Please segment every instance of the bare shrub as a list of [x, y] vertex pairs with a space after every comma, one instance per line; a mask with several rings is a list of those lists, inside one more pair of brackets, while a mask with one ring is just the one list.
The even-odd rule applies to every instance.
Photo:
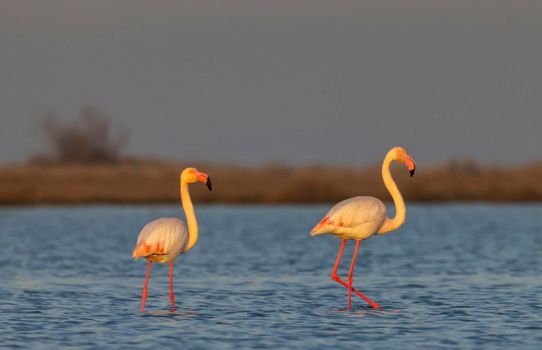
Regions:
[[120, 160], [123, 147], [126, 145], [127, 137], [126, 131], [122, 129], [114, 134], [109, 119], [103, 112], [96, 108], [88, 106], [82, 108], [78, 119], [71, 121], [62, 121], [53, 114], [47, 115], [42, 125], [43, 131], [48, 141], [52, 155], [35, 157], [35, 159], [63, 162], [95, 163], [114, 162]]

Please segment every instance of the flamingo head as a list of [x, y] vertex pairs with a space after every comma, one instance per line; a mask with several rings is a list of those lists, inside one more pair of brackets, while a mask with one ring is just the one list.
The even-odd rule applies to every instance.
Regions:
[[202, 172], [199, 172], [196, 168], [190, 167], [185, 169], [184, 169], [181, 174], [181, 181], [183, 181], [190, 184], [192, 183], [199, 182], [204, 183], [211, 192], [212, 190], [212, 185], [210, 177], [206, 174]]
[[389, 152], [393, 152], [393, 159], [394, 159], [406, 165], [410, 173], [410, 177], [412, 177], [413, 176], [415, 172], [416, 164], [414, 160], [407, 152], [404, 148], [400, 147], [395, 147]]

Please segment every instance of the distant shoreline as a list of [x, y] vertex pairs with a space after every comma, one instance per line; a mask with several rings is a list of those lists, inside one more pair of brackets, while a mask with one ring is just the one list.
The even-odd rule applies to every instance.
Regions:
[[[25, 163], [0, 166], [0, 206], [16, 205], [117, 204], [162, 204], [179, 203], [178, 175], [186, 163], [161, 161], [125, 161], [116, 163], [90, 164]], [[280, 165], [266, 166], [259, 168], [210, 164], [193, 164], [211, 176], [214, 185], [213, 192], [208, 192], [203, 186], [193, 185], [190, 190], [194, 200], [200, 203], [218, 204], [330, 204], [355, 195], [370, 195], [386, 200], [390, 198], [381, 180], [380, 167], [354, 168], [318, 165], [297, 167]], [[411, 180], [406, 170], [399, 166], [395, 167], [393, 172], [406, 201], [421, 203], [439, 202], [462, 203], [533, 203], [542, 202], [542, 161], [513, 167], [484, 167], [465, 161], [423, 168], [419, 163], [416, 175]]]

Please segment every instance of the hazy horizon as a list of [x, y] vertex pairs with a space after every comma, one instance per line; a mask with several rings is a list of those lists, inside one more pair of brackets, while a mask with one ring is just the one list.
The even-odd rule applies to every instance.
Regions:
[[126, 154], [169, 159], [256, 165], [273, 162], [308, 164], [312, 163], [362, 165], [378, 163], [391, 145], [403, 145], [420, 164], [445, 162], [452, 157], [469, 157], [484, 163], [514, 164], [542, 159], [542, 44], [542, 2], [524, 1], [325, 1], [94, 1], [0, 1], [0, 121], [0, 163], [20, 161], [44, 148], [37, 123], [51, 110], [63, 118], [75, 116], [83, 105], [96, 106], [110, 116], [114, 125], [123, 125], [131, 132]]

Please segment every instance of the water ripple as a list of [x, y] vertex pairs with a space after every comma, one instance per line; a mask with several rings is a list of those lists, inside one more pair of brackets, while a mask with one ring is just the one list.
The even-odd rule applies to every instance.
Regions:
[[[169, 312], [168, 266], [153, 266], [146, 314], [138, 312], [145, 269], [145, 262], [130, 260], [130, 251], [142, 225], [156, 216], [177, 216], [178, 208], [173, 206], [44, 208], [3, 208], [0, 217], [0, 244], [4, 248], [0, 261], [0, 346], [11, 348], [133, 348], [168, 347], [228, 349], [249, 348], [306, 348], [435, 349], [488, 347], [537, 349], [541, 347], [542, 287], [542, 219], [542, 206], [467, 206], [463, 205], [410, 206], [407, 224], [399, 232], [362, 242], [354, 283], [359, 290], [384, 306], [379, 310], [372, 309], [354, 295], [352, 310], [346, 310], [346, 289], [332, 281], [329, 276], [340, 242], [332, 237], [309, 238], [308, 231], [325, 211], [327, 207], [257, 207], [197, 206], [202, 236], [195, 249], [178, 260], [175, 265], [176, 312]], [[339, 274], [346, 275], [353, 247], [348, 243]]]

